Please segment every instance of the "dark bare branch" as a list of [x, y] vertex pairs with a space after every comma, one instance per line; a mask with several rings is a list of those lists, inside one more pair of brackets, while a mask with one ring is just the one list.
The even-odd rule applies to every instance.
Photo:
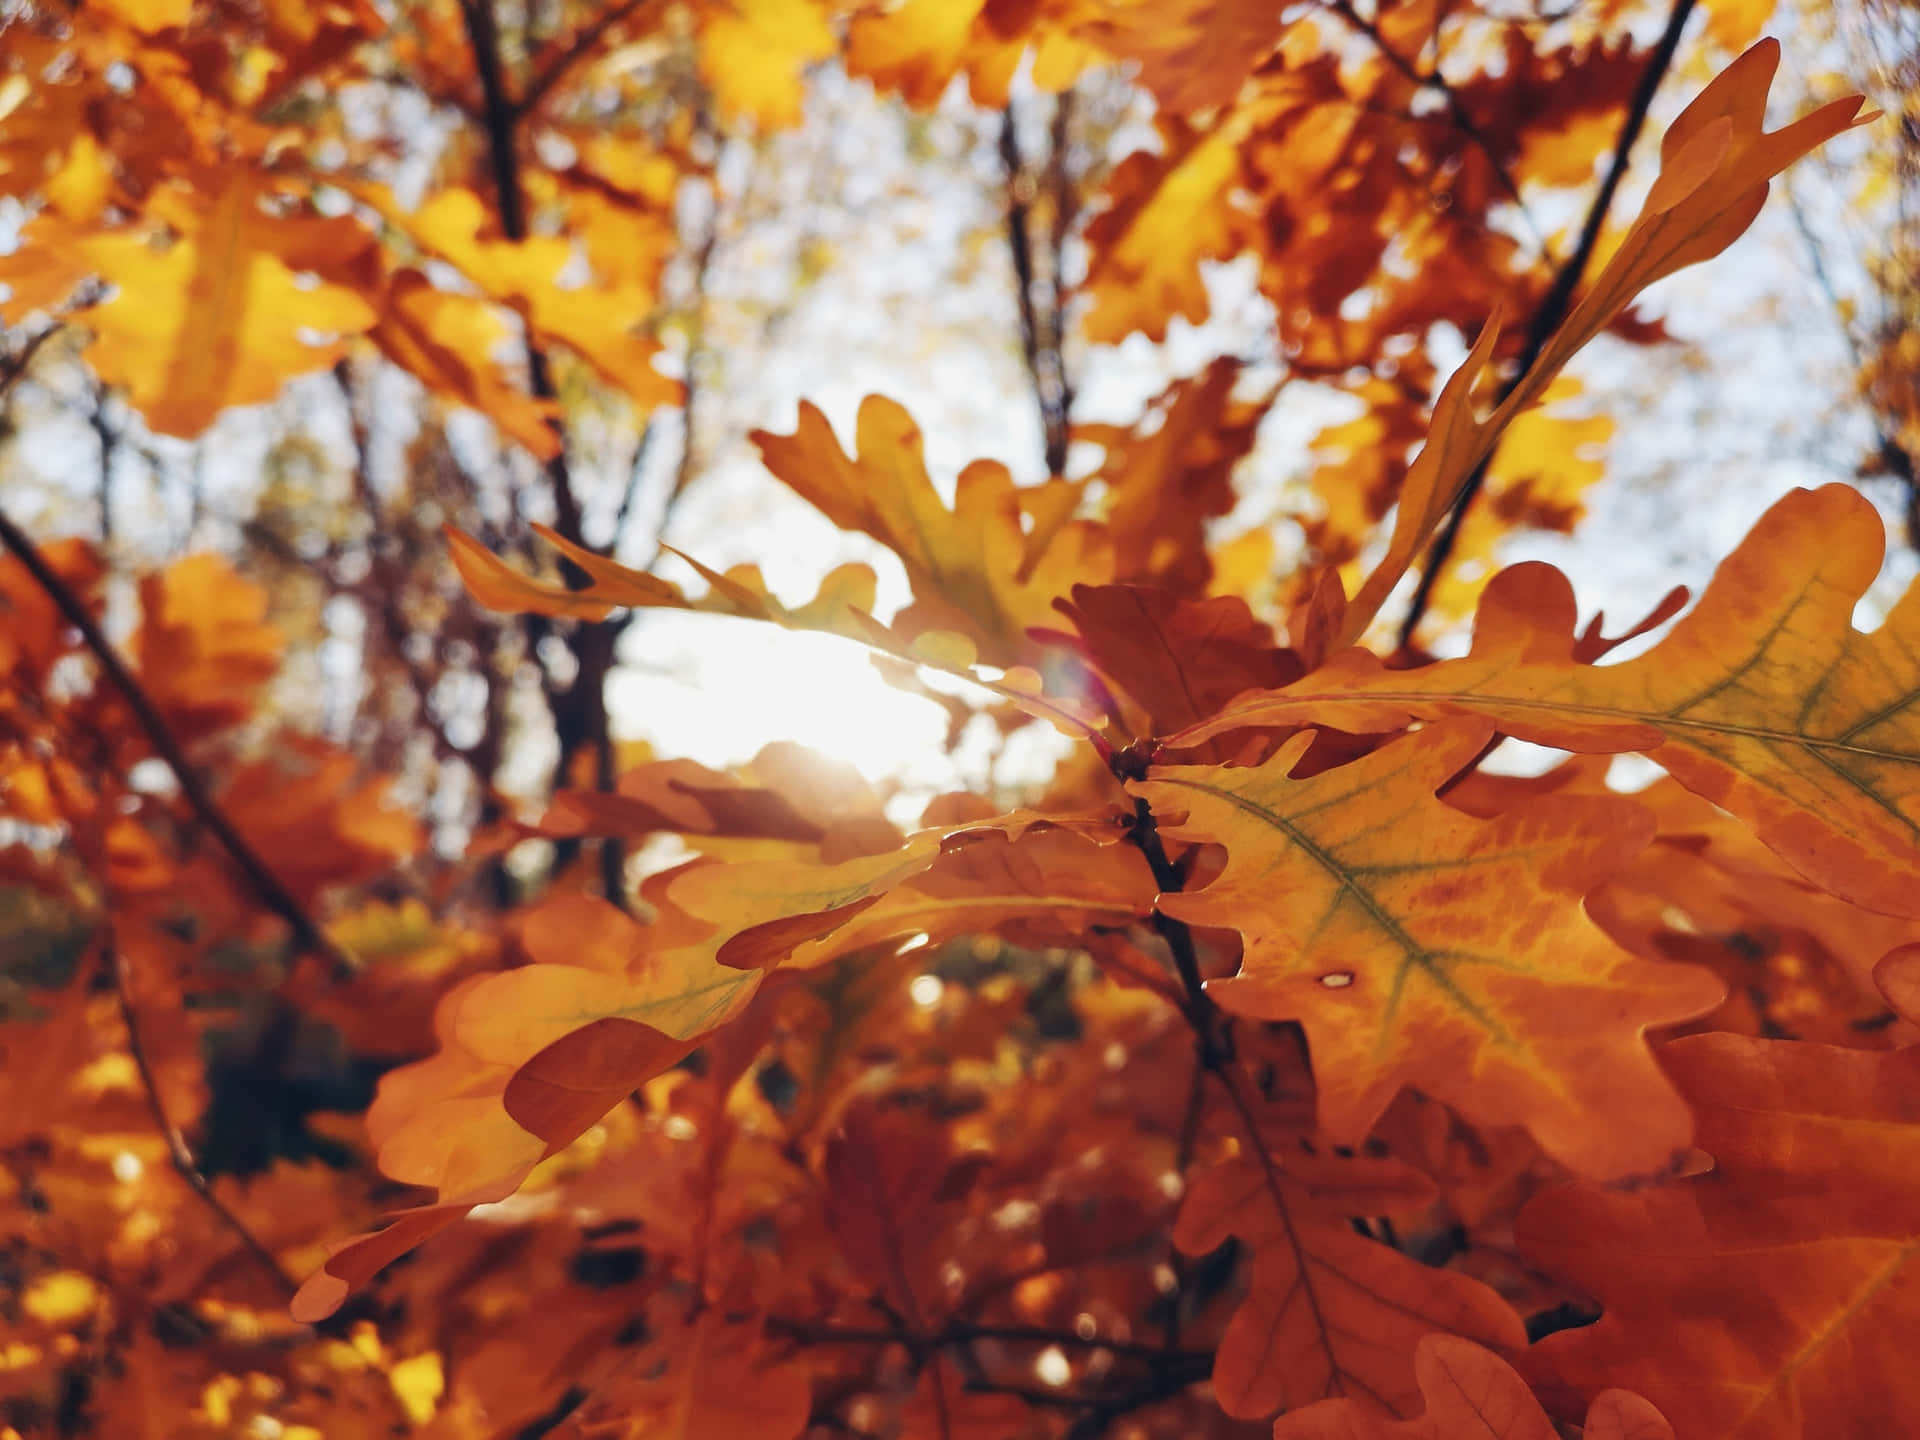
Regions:
[[129, 960], [109, 936], [105, 947], [112, 970], [117, 999], [127, 1034], [128, 1051], [135, 1065], [150, 1112], [165, 1143], [172, 1166], [189, 1187], [273, 1279], [286, 1297], [294, 1295], [299, 1285], [264, 1244], [214, 1190], [178, 1126], [170, 1118], [158, 1088], [155, 1073], [143, 1039], [137, 1008], [132, 997], [133, 978]]
[[[1655, 93], [1670, 67], [1696, 0], [1676, 0], [1663, 33], [1639, 79], [1620, 130], [1606, 174], [1589, 207], [1575, 248], [1558, 268], [1550, 288], [1532, 316], [1520, 356], [1499, 398], [1503, 401], [1526, 374], [1569, 311], [1595, 249], [1608, 212], [1629, 163], [1631, 152], [1642, 130]], [[1434, 540], [1399, 635], [1400, 648], [1407, 648], [1431, 601], [1434, 586], [1455, 549], [1464, 518], [1482, 488], [1498, 449], [1468, 477], [1443, 528]]]
[[74, 590], [47, 564], [27, 535], [0, 511], [0, 545], [14, 555], [80, 635], [83, 643], [109, 682], [125, 701], [154, 751], [169, 767], [195, 817], [215, 836], [261, 900], [290, 926], [297, 949], [319, 955], [340, 979], [351, 975], [357, 967], [309, 916], [303, 905], [234, 825], [192, 765], [172, 729]]

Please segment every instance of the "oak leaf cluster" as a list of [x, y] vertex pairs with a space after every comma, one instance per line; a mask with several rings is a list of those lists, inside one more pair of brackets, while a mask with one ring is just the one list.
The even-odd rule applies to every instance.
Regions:
[[[1472, 579], [1513, 527], [1572, 528], [1613, 420], [1583, 411], [1567, 364], [1594, 339], [1658, 343], [1638, 296], [1738, 239], [1785, 168], [1864, 120], [1850, 99], [1766, 128], [1779, 51], [1750, 5], [1707, 5], [1714, 74], [1668, 124], [1630, 224], [1530, 242], [1527, 200], [1615, 180], [1687, 19], [1610, 3], [1549, 21], [1487, 3], [730, 0], [548, 6], [110, 0], [6, 16], [0, 187], [19, 208], [18, 244], [1, 260], [10, 403], [42, 366], [71, 365], [161, 438], [189, 439], [296, 382], [338, 382], [364, 519], [318, 545], [326, 595], [362, 606], [430, 764], [470, 776], [477, 799], [455, 846], [427, 823], [406, 749], [294, 724], [283, 701], [299, 609], [233, 560], [203, 552], [122, 581], [106, 546], [6, 531], [0, 590], [0, 878], [16, 934], [0, 1019], [0, 1435], [610, 1437], [1374, 1440], [1749, 1440], [1898, 1434], [1920, 1417], [1910, 1353], [1920, 1301], [1920, 591], [1855, 629], [1886, 542], [1873, 506], [1843, 484], [1787, 494], [1712, 576], [1611, 638], [1545, 563]], [[898, 564], [911, 598], [881, 614], [882, 576], [858, 561], [783, 595], [753, 566], [623, 563], [585, 524], [595, 416], [693, 407], [702, 373], [667, 374], [690, 187], [722, 195], [721, 142], [799, 127], [824, 69], [905, 105], [1004, 108], [1025, 342], [1044, 422], [1091, 457], [1029, 477], [988, 459], [936, 476], [908, 408], [870, 395], [846, 444], [819, 407], [749, 437], [770, 479]], [[923, 805], [782, 737], [726, 770], [619, 746], [604, 709], [617, 628], [650, 610], [838, 637], [967, 728], [1058, 731], [1066, 757], [1032, 794], [943, 793]], [[1229, 355], [1170, 385], [1133, 424], [1073, 421], [1062, 354], [1207, 320], [1211, 264], [1244, 260], [1273, 313], [1280, 379]], [[1236, 470], [1289, 383], [1328, 386], [1360, 404], [1310, 445], [1297, 567], [1237, 511]], [[1150, 114], [1153, 143], [1075, 173], [1072, 97], [1123, 83]], [[536, 799], [501, 782], [511, 677], [535, 671], [560, 762]], [[422, 422], [402, 491], [381, 493], [366, 419], [374, 374], [414, 387]], [[505, 521], [445, 438], [478, 415], [520, 489]], [[455, 137], [420, 165], [369, 114], [402, 95]], [[1051, 172], [1018, 157], [1018, 109], [1059, 117]], [[1507, 737], [1565, 753], [1530, 777], [1483, 767]], [[443, 723], [463, 674], [490, 696], [477, 741]], [[1464, 654], [1422, 649], [1421, 618], [1471, 620]], [[1425, 346], [1437, 326], [1471, 342], [1448, 376]], [[1632, 794], [1608, 782], [1626, 754], [1665, 773]], [[1032, 274], [1040, 202], [1063, 240]]]

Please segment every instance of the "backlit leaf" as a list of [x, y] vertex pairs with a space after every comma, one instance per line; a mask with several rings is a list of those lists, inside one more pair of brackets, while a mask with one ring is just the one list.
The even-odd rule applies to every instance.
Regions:
[[1292, 687], [1244, 700], [1177, 739], [1197, 741], [1239, 726], [1323, 723], [1361, 730], [1393, 727], [1408, 717], [1471, 713], [1524, 740], [1579, 751], [1647, 750], [1684, 785], [1744, 819], [1769, 846], [1816, 884], [1867, 908], [1920, 917], [1920, 588], [1910, 589], [1879, 629], [1867, 634], [1852, 629], [1852, 607], [1878, 572], [1885, 536], [1872, 506], [1850, 487], [1835, 485], [1783, 497], [1720, 568], [1697, 606], [1653, 649], [1621, 664], [1598, 667], [1574, 661], [1574, 601], [1564, 576], [1542, 564], [1518, 565], [1497, 578], [1483, 597], [1470, 656], [1414, 670], [1388, 671], [1364, 651], [1348, 651]]
[[[1157, 767], [1132, 788], [1160, 813], [1187, 816], [1167, 834], [1226, 845], [1227, 869], [1203, 890], [1161, 896], [1159, 909], [1190, 924], [1238, 928], [1247, 946], [1238, 975], [1209, 987], [1229, 1010], [1266, 1019], [1302, 1021], [1314, 1059], [1322, 1123], [1338, 1140], [1357, 1142], [1404, 1084], [1446, 1100], [1482, 1124], [1525, 1124], [1548, 1151], [1576, 1170], [1605, 1179], [1660, 1171], [1688, 1144], [1688, 1116], [1644, 1045], [1645, 1029], [1694, 1017], [1717, 1003], [1721, 987], [1702, 972], [1638, 961], [1609, 942], [1580, 909], [1581, 896], [1645, 845], [1651, 826], [1630, 801], [1614, 797], [1566, 798], [1479, 823], [1442, 803], [1433, 793], [1473, 758], [1489, 734], [1481, 725], [1435, 727], [1303, 781], [1287, 778], [1312, 739], [1299, 735], [1257, 768]], [[1636, 1117], [1632, 1127], [1593, 1125], [1598, 1110], [1625, 1104]]]
[[1815, 1432], [1868, 1434], [1912, 1408], [1911, 1371], [1897, 1358], [1920, 1318], [1920, 1048], [1877, 1054], [1728, 1035], [1704, 1035], [1673, 1042], [1661, 1057], [1697, 1117], [1697, 1144], [1713, 1158], [1712, 1170], [1633, 1195], [1562, 1189], [1542, 1196], [1520, 1214], [1519, 1233], [1524, 1252], [1596, 1297], [1606, 1311], [1597, 1325], [1552, 1336], [1528, 1355], [1524, 1369], [1558, 1414], [1576, 1413], [1579, 1398], [1609, 1384], [1629, 1386], [1659, 1407], [1680, 1433], [1771, 1440]]

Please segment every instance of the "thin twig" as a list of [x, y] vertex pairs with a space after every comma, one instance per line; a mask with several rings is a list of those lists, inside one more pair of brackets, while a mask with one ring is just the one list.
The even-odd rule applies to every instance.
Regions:
[[[499, 46], [499, 35], [491, 0], [460, 0], [460, 7], [483, 96], [483, 121], [502, 234], [510, 241], [523, 242], [529, 235], [527, 207], [518, 151], [519, 110], [509, 96]], [[564, 425], [553, 415], [548, 422], [560, 443], [545, 468], [554, 494], [556, 531], [575, 544], [583, 543], [581, 508], [573, 491]], [[530, 391], [540, 400], [558, 399], [546, 354], [524, 317], [522, 321]]]
[[535, 111], [550, 93], [571, 70], [591, 55], [610, 31], [656, 0], [624, 0], [606, 9], [595, 21], [561, 42], [557, 42], [536, 66], [536, 73], [514, 106], [516, 115], [524, 116]]
[[[1226, 1052], [1220, 1033], [1218, 1007], [1206, 992], [1190, 927], [1156, 910], [1152, 924], [1168, 947], [1185, 994], [1184, 1012], [1195, 1031], [1201, 1064], [1212, 1070], [1225, 1062]], [[1156, 818], [1145, 800], [1137, 800], [1129, 839], [1144, 855], [1161, 893], [1174, 893], [1184, 888], [1184, 877], [1168, 858], [1158, 831]], [[1125, 761], [1130, 752], [1116, 754], [1115, 774], [1121, 778], [1137, 778]]]
[[63, 324], [55, 323], [40, 331], [31, 335], [24, 341], [18, 354], [9, 357], [0, 363], [0, 396], [10, 396], [13, 387], [25, 373], [39, 350], [64, 328]]
[[374, 589], [370, 605], [379, 618], [389, 651], [406, 673], [420, 720], [432, 738], [438, 758], [465, 761], [465, 757], [432, 711], [431, 694], [436, 680], [409, 651], [410, 629], [399, 607], [400, 589], [405, 577], [400, 568], [391, 563], [383, 545], [381, 509], [369, 469], [369, 438], [367, 422], [357, 401], [348, 363], [342, 359], [332, 371], [347, 412], [353, 455], [354, 491], [374, 531], [367, 541]]
[[132, 997], [133, 979], [129, 960], [109, 935], [106, 946], [130, 1054], [140, 1078], [148, 1106], [166, 1146], [173, 1168], [208, 1208], [273, 1278], [286, 1296], [292, 1297], [299, 1285], [268, 1248], [215, 1192], [179, 1128], [170, 1119], [159, 1091], [156, 1076], [144, 1044], [137, 1011]]
[[[1533, 315], [1520, 356], [1499, 398], [1504, 400], [1524, 378], [1566, 316], [1595, 249], [1609, 209], [1622, 180], [1660, 82], [1670, 68], [1696, 0], [1675, 0], [1665, 29], [1639, 79], [1615, 145], [1609, 167], [1591, 203], [1574, 250], [1560, 266], [1547, 293]], [[1430, 603], [1436, 582], [1454, 551], [1466, 515], [1498, 454], [1497, 448], [1466, 480], [1444, 525], [1432, 545], [1398, 638], [1401, 650], [1407, 648]]]
[[321, 930], [299, 901], [231, 821], [197, 773], [164, 717], [114, 648], [80, 597], [45, 561], [27, 535], [0, 510], [0, 543], [14, 555], [75, 629], [107, 679], [125, 701], [158, 756], [168, 765], [194, 815], [214, 834], [263, 902], [290, 926], [296, 946], [324, 958], [339, 979], [351, 976], [357, 967]]
[[[460, 0], [461, 10], [484, 101], [483, 119], [502, 232], [512, 242], [528, 238], [528, 217], [518, 147], [518, 128], [530, 102], [509, 97], [492, 0]], [[564, 691], [548, 681], [546, 694], [559, 749], [558, 775], [565, 777], [575, 754], [583, 747], [592, 747], [596, 789], [612, 790], [616, 767], [604, 692], [621, 630], [587, 625], [566, 638], [576, 662], [574, 679]], [[572, 481], [567, 430], [556, 411], [548, 420], [558, 443], [545, 468], [553, 495], [556, 532], [573, 543], [584, 545], [583, 512]], [[545, 350], [523, 318], [529, 389], [539, 400], [554, 401], [558, 398]], [[611, 903], [625, 907], [624, 851], [618, 839], [603, 838], [599, 850], [603, 894]], [[566, 865], [578, 854], [579, 841], [567, 839], [557, 848], [556, 865]], [[590, 28], [594, 40], [621, 17], [618, 6]], [[586, 578], [576, 565], [564, 561], [562, 571], [569, 585], [585, 585]], [[549, 67], [535, 87], [542, 96], [566, 66]], [[569, 65], [590, 47], [574, 46], [563, 57]], [[537, 637], [540, 627], [530, 619], [529, 634]]]
[[[1849, 353], [1856, 374], [1864, 374], [1868, 362], [1852, 326], [1846, 321], [1846, 308], [1826, 264], [1820, 243], [1793, 185], [1786, 186], [1788, 208], [1805, 249], [1811, 274], [1827, 303]], [[1865, 404], [1876, 447], [1875, 455], [1906, 488], [1908, 497], [1907, 522], [1909, 546], [1920, 547], [1920, 474], [1916, 473], [1915, 460], [1900, 443], [1897, 437], [1883, 424], [1878, 409], [1869, 402]]]

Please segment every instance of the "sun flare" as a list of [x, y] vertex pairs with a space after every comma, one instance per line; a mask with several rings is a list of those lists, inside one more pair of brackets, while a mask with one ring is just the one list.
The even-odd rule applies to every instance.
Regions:
[[871, 781], [896, 781], [904, 788], [928, 793], [966, 783], [963, 763], [945, 751], [947, 717], [935, 703], [888, 685], [859, 646], [836, 638], [697, 619], [668, 618], [646, 630], [646, 642], [612, 678], [609, 708], [620, 733], [648, 739], [661, 754], [686, 757], [715, 767], [744, 763], [771, 739], [791, 740], [856, 768]]

